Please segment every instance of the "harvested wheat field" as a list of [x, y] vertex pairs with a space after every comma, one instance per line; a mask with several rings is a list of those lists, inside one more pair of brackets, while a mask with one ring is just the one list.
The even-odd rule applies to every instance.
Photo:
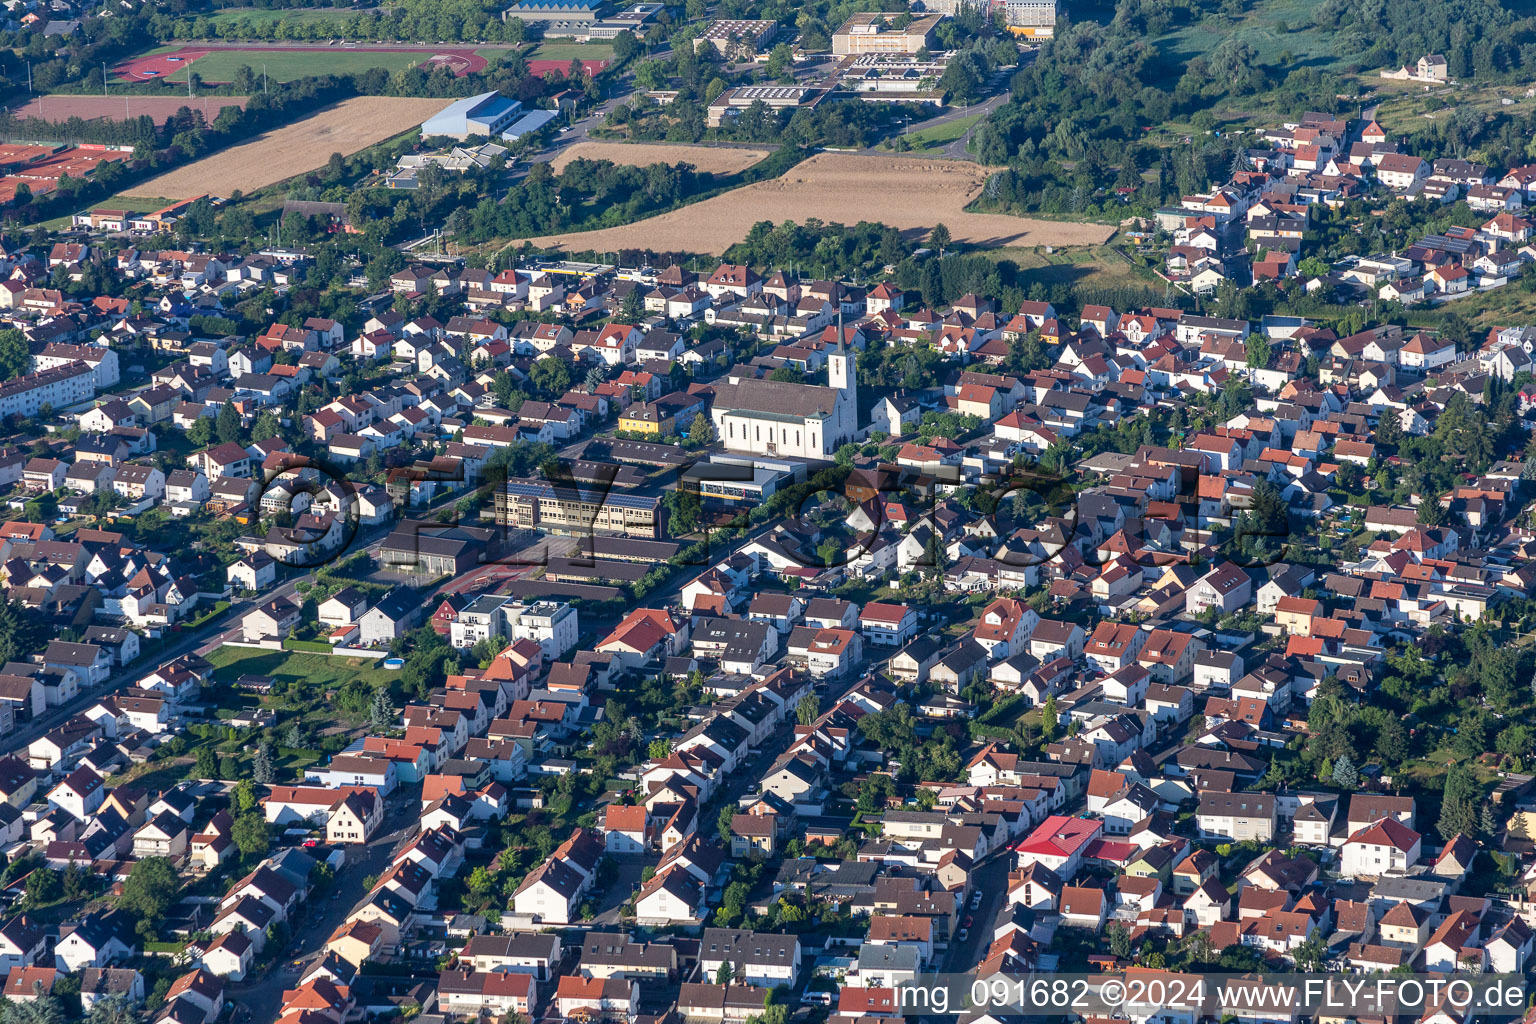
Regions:
[[771, 150], [745, 147], [718, 147], [635, 143], [583, 140], [565, 149], [551, 161], [552, 169], [558, 174], [574, 159], [606, 160], [618, 164], [642, 167], [658, 163], [687, 163], [704, 173], [727, 175], [737, 173], [759, 162], [771, 154]]
[[955, 241], [976, 245], [1090, 245], [1103, 243], [1115, 229], [1107, 225], [1036, 220], [1000, 214], [968, 213], [963, 208], [979, 195], [989, 170], [971, 162], [822, 152], [774, 179], [754, 183], [713, 198], [622, 227], [534, 238], [534, 246], [564, 248], [570, 251], [639, 249], [657, 252], [692, 252], [720, 254], [744, 237], [755, 222], [818, 219], [831, 223], [881, 222], [904, 231], [926, 231], [943, 221]]
[[412, 128], [445, 106], [441, 99], [417, 98], [359, 97], [328, 107], [308, 117], [139, 184], [126, 194], [181, 199], [207, 194], [226, 197], [236, 190], [250, 192], [323, 166], [335, 151], [348, 155]]

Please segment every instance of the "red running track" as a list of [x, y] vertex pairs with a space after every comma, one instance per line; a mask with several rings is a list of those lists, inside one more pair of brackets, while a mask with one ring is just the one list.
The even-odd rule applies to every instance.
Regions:
[[254, 48], [235, 44], [223, 45], [210, 44], [198, 47], [186, 47], [170, 53], [148, 55], [119, 65], [112, 70], [122, 79], [133, 83], [167, 78], [215, 50], [248, 52], [253, 55], [253, 67], [259, 65], [259, 53], [313, 52], [318, 53], [358, 52], [394, 53], [407, 52], [423, 54], [423, 63], [438, 62], [448, 66], [458, 78], [482, 70], [488, 65], [488, 60], [471, 49], [455, 48], [435, 49], [419, 47], [394, 47], [372, 46], [350, 47], [324, 46], [266, 46]]

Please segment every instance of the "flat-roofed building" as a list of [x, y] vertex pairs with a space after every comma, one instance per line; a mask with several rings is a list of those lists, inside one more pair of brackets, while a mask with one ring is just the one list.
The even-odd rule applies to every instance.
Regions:
[[747, 85], [728, 89], [720, 94], [708, 107], [707, 122], [710, 127], [719, 127], [727, 117], [739, 116], [741, 112], [759, 102], [774, 110], [793, 110], [814, 108], [829, 94], [827, 89], [813, 86], [757, 85]]
[[871, 53], [903, 53], [914, 54], [923, 49], [932, 49], [934, 45], [934, 32], [942, 16], [937, 14], [914, 17], [904, 26], [897, 27], [898, 15], [882, 12], [865, 12], [852, 15], [833, 35], [833, 54], [840, 56]]
[[462, 140], [476, 136], [493, 137], [522, 117], [522, 103], [491, 91], [455, 101], [421, 124], [421, 137], [446, 136]]
[[539, 529], [558, 534], [601, 532], [656, 539], [664, 536], [665, 514], [660, 497], [617, 492], [577, 486], [557, 486], [546, 481], [525, 478], [507, 481], [495, 494], [495, 512], [498, 525]]
[[753, 54], [766, 48], [774, 39], [777, 31], [777, 21], [769, 20], [720, 19], [713, 22], [694, 40], [695, 48], [711, 43], [722, 55]]

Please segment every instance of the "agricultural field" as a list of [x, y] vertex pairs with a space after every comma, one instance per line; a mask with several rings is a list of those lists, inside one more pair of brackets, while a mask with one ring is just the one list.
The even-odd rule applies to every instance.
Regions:
[[686, 163], [705, 173], [724, 175], [738, 173], [758, 163], [773, 152], [767, 148], [691, 146], [683, 145], [627, 143], [585, 140], [563, 149], [551, 162], [552, 170], [559, 174], [574, 159], [606, 160], [618, 164], [643, 167], [658, 163]]
[[413, 128], [445, 105], [445, 100], [425, 98], [357, 97], [329, 107], [301, 120], [266, 133], [249, 142], [225, 150], [143, 182], [132, 190], [132, 195], [187, 198], [207, 193], [226, 197], [237, 189], [247, 193], [321, 167], [335, 151], [348, 155]]
[[979, 194], [990, 170], [969, 162], [822, 152], [778, 177], [744, 186], [713, 198], [625, 226], [532, 239], [534, 246], [604, 251], [630, 248], [719, 254], [743, 238], [755, 222], [818, 219], [830, 223], [882, 222], [912, 234], [926, 234], [936, 223], [945, 223], [955, 241], [979, 246], [1024, 245], [1092, 245], [1104, 243], [1115, 230], [1111, 225], [1035, 220], [1000, 214], [967, 213], [966, 208]]
[[11, 112], [18, 117], [35, 117], [53, 121], [63, 121], [73, 117], [85, 119], [129, 120], [149, 115], [161, 124], [183, 107], [201, 111], [208, 122], [213, 121], [224, 106], [244, 107], [249, 99], [243, 96], [201, 96], [193, 99], [171, 96], [135, 96], [117, 95], [97, 96], [60, 94], [37, 97]]
[[241, 67], [250, 67], [258, 76], [264, 72], [274, 81], [285, 82], [320, 74], [355, 74], [379, 67], [392, 72], [427, 62], [445, 63], [458, 76], [485, 68], [487, 59], [471, 48], [450, 46], [438, 47], [405, 45], [357, 47], [296, 44], [250, 46], [211, 44], [179, 45], [162, 47], [113, 68], [119, 82], [165, 81], [184, 84], [190, 71], [195, 71], [208, 84], [232, 83]]

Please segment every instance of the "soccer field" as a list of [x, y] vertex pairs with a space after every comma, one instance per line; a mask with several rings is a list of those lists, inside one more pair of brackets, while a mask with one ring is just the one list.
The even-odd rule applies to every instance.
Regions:
[[432, 56], [427, 51], [381, 51], [337, 49], [322, 51], [290, 51], [270, 49], [235, 50], [215, 50], [188, 63], [164, 80], [185, 84], [188, 69], [194, 70], [208, 83], [232, 83], [240, 66], [249, 66], [258, 77], [264, 72], [275, 82], [285, 82], [321, 74], [354, 74], [378, 67], [393, 71], [411, 67]]

